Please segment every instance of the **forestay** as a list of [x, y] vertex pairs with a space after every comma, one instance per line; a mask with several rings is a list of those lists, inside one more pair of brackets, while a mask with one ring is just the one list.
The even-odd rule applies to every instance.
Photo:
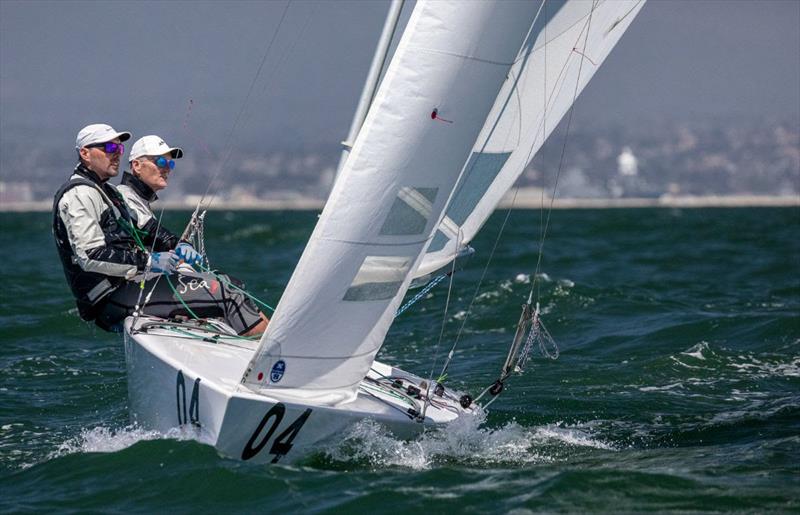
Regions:
[[251, 389], [281, 390], [282, 396], [316, 397], [316, 402], [337, 402], [352, 398], [378, 351], [415, 270], [434, 234], [461, 172], [537, 12], [535, 3], [502, 1], [496, 2], [422, 1], [417, 4], [355, 144], [256, 353], [241, 382]]
[[548, 1], [539, 5], [536, 20], [497, 99], [467, 163], [456, 191], [425, 258], [414, 275], [419, 278], [445, 265], [452, 259], [456, 247], [469, 243], [566, 113], [643, 6], [645, 0], [570, 0], [566, 1]]

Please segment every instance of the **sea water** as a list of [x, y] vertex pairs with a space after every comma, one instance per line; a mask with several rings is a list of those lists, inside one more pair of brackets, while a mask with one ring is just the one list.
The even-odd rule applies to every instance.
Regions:
[[[486, 414], [409, 441], [399, 441], [374, 421], [361, 422], [313, 455], [294, 465], [257, 466], [220, 457], [213, 448], [187, 438], [180, 430], [164, 434], [129, 425], [122, 339], [79, 321], [56, 254], [47, 213], [0, 213], [2, 311], [0, 315], [0, 502], [1, 512], [131, 512], [406, 513], [413, 511], [468, 513], [702, 511], [799, 512], [800, 500], [800, 211], [796, 208], [743, 208], [739, 209], [623, 209], [554, 211], [544, 242], [540, 269], [536, 272], [543, 214], [537, 210], [496, 213], [473, 243], [476, 253], [449, 285], [445, 280], [395, 321], [378, 359], [427, 377], [440, 371], [444, 357], [458, 338], [446, 384], [476, 394], [498, 377], [522, 307], [532, 288], [544, 323], [559, 345], [560, 357], [555, 361], [535, 353], [524, 374], [513, 378]], [[318, 217], [316, 212], [216, 212], [207, 216], [206, 241], [212, 265], [244, 280], [252, 293], [274, 307]], [[179, 232], [189, 213], [167, 212], [163, 223]]]

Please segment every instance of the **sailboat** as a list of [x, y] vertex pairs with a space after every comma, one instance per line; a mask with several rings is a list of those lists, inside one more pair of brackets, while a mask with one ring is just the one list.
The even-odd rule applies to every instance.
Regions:
[[[266, 332], [259, 342], [238, 338], [222, 321], [164, 320], [140, 314], [127, 318], [124, 331], [130, 410], [134, 423], [164, 432], [181, 426], [228, 457], [259, 463], [291, 462], [313, 452], [355, 422], [372, 418], [400, 438], [412, 438], [426, 428], [443, 426], [481, 409], [472, 397], [443, 384], [374, 360], [411, 283], [425, 281], [470, 251], [470, 242], [578, 96], [644, 4], [644, 0], [495, 1], [476, 2], [418, 1], [379, 84], [376, 88], [402, 2], [393, 2], [368, 85], [346, 145], [346, 158], [316, 226], [282, 296]], [[521, 330], [538, 312], [524, 309], [514, 346], [525, 340]], [[516, 370], [513, 351], [504, 365], [501, 381]]]

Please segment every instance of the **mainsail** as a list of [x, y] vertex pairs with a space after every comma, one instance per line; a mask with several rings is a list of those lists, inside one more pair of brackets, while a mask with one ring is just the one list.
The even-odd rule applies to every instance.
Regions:
[[470, 242], [529, 163], [614, 47], [644, 4], [644, 0], [553, 0], [540, 3], [534, 23], [500, 93], [466, 164], [455, 193], [423, 261], [415, 272], [415, 277], [424, 276], [448, 264], [458, 249]]
[[436, 231], [461, 172], [533, 22], [536, 12], [534, 3], [503, 1], [494, 2], [422, 1], [417, 4], [358, 137], [265, 334], [241, 382], [250, 389], [282, 389], [282, 395], [315, 396], [328, 402], [350, 399], [373, 362], [415, 270]]

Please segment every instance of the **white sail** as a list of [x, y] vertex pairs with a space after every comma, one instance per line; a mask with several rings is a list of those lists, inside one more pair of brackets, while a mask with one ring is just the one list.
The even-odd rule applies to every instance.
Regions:
[[535, 22], [466, 164], [462, 178], [426, 256], [415, 273], [415, 277], [424, 276], [446, 265], [454, 256], [456, 247], [469, 243], [566, 113], [643, 6], [645, 0], [570, 0], [566, 1], [546, 1], [541, 5]]
[[534, 19], [537, 5], [527, 2], [499, 2], [422, 1], [417, 4], [359, 135], [269, 326], [241, 382], [251, 389], [281, 389], [281, 395], [314, 396], [329, 402], [351, 399], [375, 358], [415, 269], [436, 230], [465, 163]]

